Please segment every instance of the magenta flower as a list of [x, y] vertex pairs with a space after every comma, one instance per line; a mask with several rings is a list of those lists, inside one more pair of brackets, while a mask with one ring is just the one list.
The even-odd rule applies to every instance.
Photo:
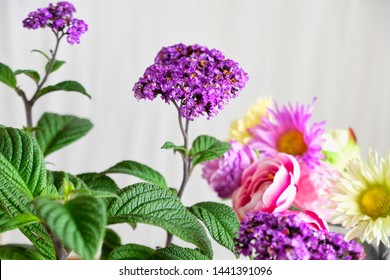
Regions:
[[255, 162], [251, 165], [243, 172], [241, 180], [241, 185], [233, 194], [233, 208], [240, 220], [244, 219], [247, 212], [259, 212], [259, 211], [271, 213], [285, 211], [291, 206], [296, 195], [297, 189], [297, 184], [300, 174], [299, 164], [295, 158], [286, 154], [280, 153], [272, 158], [261, 159]]
[[257, 159], [256, 153], [248, 147], [237, 141], [230, 141], [231, 147], [229, 151], [222, 156], [222, 158], [218, 158], [204, 163], [202, 171], [203, 171], [202, 176], [217, 193], [220, 198], [230, 198], [232, 194], [241, 184], [241, 177], [244, 170], [253, 162]]
[[336, 205], [330, 198], [331, 190], [330, 190], [334, 183], [340, 176], [339, 172], [334, 168], [325, 162], [322, 162], [313, 168], [309, 168], [305, 163], [300, 164], [301, 170], [300, 180], [298, 182], [298, 190], [293, 205], [297, 208], [303, 210], [311, 210], [315, 212], [320, 216], [329, 222], [335, 211]]
[[58, 37], [67, 36], [67, 40], [69, 44], [73, 45], [75, 43], [80, 44], [80, 36], [85, 33], [88, 29], [88, 25], [84, 21], [79, 19], [73, 18], [73, 14], [77, 11], [71, 3], [63, 1], [64, 2], [59, 2], [55, 5], [51, 4], [46, 8], [41, 8], [29, 13], [27, 18], [23, 20], [23, 26], [28, 29], [35, 29], [49, 27]]
[[153, 100], [159, 95], [167, 104], [174, 103], [178, 109], [181, 116], [188, 120], [193, 120], [200, 116], [205, 115], [209, 118], [216, 115], [228, 102], [231, 98], [235, 98], [245, 86], [248, 80], [248, 76], [246, 72], [241, 69], [238, 64], [232, 60], [225, 58], [223, 54], [219, 51], [214, 49], [210, 50], [204, 46], [177, 44], [172, 46], [163, 48], [157, 55], [155, 59], [155, 63], [147, 68], [144, 74], [133, 87], [134, 95], [138, 100], [142, 99]]
[[324, 157], [321, 151], [323, 140], [322, 136], [324, 132], [324, 122], [315, 123], [312, 125], [308, 124], [312, 115], [312, 110], [315, 99], [313, 103], [306, 107], [298, 104], [294, 107], [290, 104], [281, 108], [275, 103], [275, 110], [269, 109], [270, 118], [263, 118], [261, 124], [249, 129], [254, 138], [250, 142], [251, 147], [258, 150], [265, 156], [273, 156], [280, 152], [289, 154], [295, 157], [299, 162], [303, 161], [310, 167], [319, 164], [320, 160]]

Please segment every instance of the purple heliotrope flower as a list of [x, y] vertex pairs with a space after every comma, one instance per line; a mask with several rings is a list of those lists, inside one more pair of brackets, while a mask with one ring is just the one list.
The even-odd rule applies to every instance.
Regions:
[[345, 241], [342, 234], [330, 232], [313, 230], [296, 215], [285, 215], [281, 213], [272, 213], [258, 212], [256, 213], [247, 213], [246, 217], [241, 223], [240, 229], [237, 236], [234, 241], [237, 253], [246, 256], [250, 256], [258, 260], [328, 260], [333, 259], [356, 260], [364, 258], [364, 252], [363, 247], [354, 241], [349, 242]]
[[148, 67], [143, 75], [134, 86], [133, 89], [135, 96], [138, 100], [143, 99], [153, 100], [159, 95], [168, 105], [172, 102], [176, 105], [181, 116], [188, 120], [193, 120], [200, 116], [205, 115], [209, 118], [216, 115], [219, 110], [223, 109], [224, 105], [228, 103], [229, 99], [236, 97], [244, 87], [248, 80], [248, 76], [246, 72], [240, 68], [238, 64], [232, 60], [226, 59], [220, 51], [214, 49], [210, 50], [206, 47], [198, 45], [191, 45], [177, 44], [172, 46], [163, 48], [157, 55], [155, 59], [155, 63]]
[[80, 44], [80, 36], [85, 33], [88, 29], [88, 25], [84, 21], [79, 19], [73, 18], [73, 14], [77, 11], [71, 3], [63, 1], [64, 2], [59, 2], [55, 5], [49, 3], [49, 7], [37, 9], [37, 10], [29, 13], [27, 18], [23, 20], [23, 26], [28, 29], [35, 29], [49, 27], [59, 37], [66, 35], [68, 43], [72, 45], [75, 43]]
[[203, 171], [202, 176], [217, 193], [220, 198], [230, 198], [232, 194], [241, 184], [241, 178], [243, 171], [257, 159], [256, 153], [247, 146], [237, 141], [230, 141], [231, 146], [229, 151], [221, 157], [204, 163], [202, 171]]
[[281, 152], [289, 154], [297, 158], [299, 162], [303, 161], [310, 167], [317, 166], [324, 157], [321, 151], [322, 147], [325, 122], [319, 122], [312, 124], [309, 123], [312, 114], [312, 110], [315, 100], [308, 106], [297, 104], [294, 108], [291, 103], [280, 108], [275, 101], [275, 109], [269, 109], [269, 117], [262, 119], [261, 124], [249, 129], [254, 138], [249, 143], [252, 148], [260, 151], [263, 155], [272, 157]]

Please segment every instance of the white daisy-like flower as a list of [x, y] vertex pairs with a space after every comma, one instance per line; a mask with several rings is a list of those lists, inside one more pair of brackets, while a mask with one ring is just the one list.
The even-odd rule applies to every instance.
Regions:
[[331, 199], [337, 203], [336, 212], [336, 217], [334, 223], [340, 224], [349, 230], [345, 236], [347, 240], [358, 238], [362, 241], [377, 245], [382, 241], [385, 246], [390, 247], [390, 151], [385, 158], [379, 159], [377, 152], [370, 149], [367, 162], [359, 156], [350, 162], [345, 173], [333, 186]]

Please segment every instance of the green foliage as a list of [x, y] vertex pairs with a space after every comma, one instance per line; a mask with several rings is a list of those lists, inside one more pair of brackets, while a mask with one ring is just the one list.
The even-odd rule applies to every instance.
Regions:
[[230, 149], [230, 143], [220, 141], [213, 137], [204, 135], [202, 135], [198, 137], [193, 141], [192, 147], [189, 152], [190, 157], [192, 158], [192, 162], [193, 166], [194, 166], [202, 162], [209, 161], [220, 157]]
[[127, 244], [115, 248], [110, 254], [108, 259], [113, 260], [148, 260], [155, 252], [156, 251], [146, 246], [141, 245], [137, 244]]
[[92, 97], [87, 93], [87, 92], [83, 86], [79, 83], [75, 81], [64, 81], [55, 85], [51, 85], [43, 88], [37, 92], [35, 96], [34, 95], [35, 99], [36, 100], [45, 95], [49, 93], [57, 91], [76, 92], [80, 93], [90, 98]]
[[125, 174], [133, 176], [150, 183], [164, 187], [168, 187], [164, 177], [157, 171], [145, 165], [135, 161], [128, 160], [120, 162], [101, 173], [102, 174]]
[[109, 228], [106, 228], [105, 235], [102, 246], [100, 259], [102, 260], [106, 260], [109, 259], [109, 256], [114, 249], [119, 246], [121, 246], [121, 239], [119, 235], [113, 230]]
[[[52, 67], [50, 72], [48, 73], [52, 73], [59, 69], [60, 67], [66, 63], [65, 61], [57, 60], [55, 60]], [[45, 66], [45, 71], [48, 72], [50, 65], [50, 60]]]
[[0, 232], [3, 232], [11, 230], [18, 228], [34, 223], [41, 221], [38, 217], [32, 214], [28, 213], [24, 213], [7, 220], [8, 221], [3, 221], [0, 225]]
[[192, 213], [199, 219], [204, 223], [213, 239], [226, 248], [235, 254], [233, 239], [238, 231], [239, 229], [240, 223], [236, 215], [232, 209], [228, 206], [220, 203], [214, 202], [203, 202], [196, 204], [189, 208]]
[[30, 78], [38, 85], [38, 84], [40, 80], [40, 76], [38, 72], [34, 70], [26, 69], [28, 70], [16, 70], [14, 74], [17, 75], [23, 74], [29, 77]]
[[36, 138], [39, 145], [44, 155], [46, 156], [72, 143], [86, 135], [92, 128], [93, 124], [87, 119], [79, 118], [74, 116], [68, 115], [60, 115], [52, 113], [44, 113], [37, 125], [39, 129], [36, 132]]
[[33, 246], [29, 245], [19, 245], [10, 244], [8, 245], [4, 245], [0, 246], [0, 259], [3, 260], [43, 260], [46, 258], [37, 252]]
[[206, 256], [212, 258], [212, 250], [210, 241], [205, 230], [195, 217], [188, 211], [177, 196], [168, 189], [160, 186], [153, 185], [146, 183], [138, 183], [120, 190], [118, 193], [119, 198], [113, 201], [108, 208], [108, 220], [109, 224], [121, 223], [126, 222], [136, 225], [136, 223], [144, 223], [154, 225], [162, 228], [185, 241], [189, 242], [199, 247]]
[[63, 205], [57, 201], [41, 198], [35, 200], [34, 204], [37, 209], [38, 214], [48, 227], [58, 238], [65, 246], [75, 251], [82, 259], [93, 259], [96, 255], [105, 233], [106, 219], [106, 213], [104, 205], [101, 200], [91, 196], [84, 196], [82, 195], [68, 201]]
[[155, 253], [151, 258], [152, 259], [163, 260], [210, 260], [210, 258], [206, 256], [200, 251], [198, 249], [194, 249], [182, 247], [178, 246], [174, 244], [172, 244], [167, 247], [158, 249], [157, 249]]
[[0, 63], [0, 82], [1, 82], [14, 89], [18, 88], [17, 87], [17, 83], [15, 75], [11, 68], [4, 64]]
[[184, 146], [178, 146], [173, 143], [169, 141], [165, 142], [163, 146], [162, 145], [161, 149], [171, 149], [175, 151], [173, 152], [180, 152], [182, 154], [186, 152], [186, 150]]

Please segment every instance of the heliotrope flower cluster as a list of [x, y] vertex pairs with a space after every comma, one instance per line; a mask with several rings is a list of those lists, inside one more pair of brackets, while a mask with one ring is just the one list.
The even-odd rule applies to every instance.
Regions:
[[259, 260], [353, 260], [364, 259], [364, 251], [362, 246], [354, 241], [345, 241], [342, 234], [323, 231], [317, 231], [312, 229], [296, 215], [284, 215], [280, 213], [271, 213], [258, 212], [256, 213], [248, 213], [246, 217], [241, 223], [240, 229], [238, 235], [234, 240], [237, 253], [245, 256], [249, 256]]
[[236, 97], [244, 87], [248, 80], [248, 76], [246, 72], [239, 67], [238, 63], [225, 57], [220, 51], [213, 49], [209, 50], [206, 46], [194, 45], [177, 44], [162, 49], [157, 55], [155, 59], [155, 63], [148, 67], [143, 75], [134, 86], [133, 89], [135, 96], [138, 100], [143, 99], [154, 100], [158, 95], [167, 103], [175, 103], [181, 116], [188, 120], [193, 120], [200, 116], [205, 115], [209, 118], [216, 115], [230, 99]]
[[27, 18], [23, 20], [23, 26], [28, 29], [35, 29], [48, 27], [51, 28], [54, 33], [60, 36], [66, 35], [67, 40], [69, 44], [73, 45], [75, 43], [80, 44], [80, 36], [85, 33], [88, 29], [88, 25], [84, 21], [79, 19], [73, 18], [73, 14], [77, 11], [71, 3], [63, 1], [64, 2], [58, 2], [55, 6], [50, 2], [49, 7], [37, 9], [37, 10], [29, 13]]

